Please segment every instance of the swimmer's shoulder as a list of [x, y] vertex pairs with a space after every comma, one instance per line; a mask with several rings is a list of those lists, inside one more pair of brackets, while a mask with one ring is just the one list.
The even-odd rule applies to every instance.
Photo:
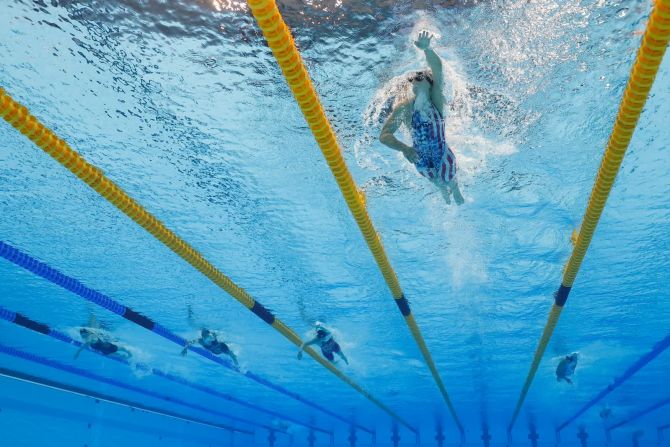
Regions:
[[405, 100], [396, 105], [394, 113], [403, 120], [411, 120], [411, 114], [413, 107], [413, 100]]
[[413, 101], [408, 99], [407, 99], [397, 104], [396, 109], [399, 110], [403, 111], [411, 109], [413, 105]]

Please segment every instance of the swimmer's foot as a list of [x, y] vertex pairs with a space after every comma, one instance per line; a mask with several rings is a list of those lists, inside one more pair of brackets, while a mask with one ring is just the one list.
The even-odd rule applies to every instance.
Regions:
[[451, 197], [451, 193], [449, 190], [445, 189], [441, 189], [441, 193], [444, 199], [446, 204], [451, 204], [451, 200], [450, 195]]
[[452, 194], [457, 205], [461, 206], [465, 202], [463, 197], [457, 184], [455, 182], [453, 185], [452, 183], [450, 190], [448, 191]]

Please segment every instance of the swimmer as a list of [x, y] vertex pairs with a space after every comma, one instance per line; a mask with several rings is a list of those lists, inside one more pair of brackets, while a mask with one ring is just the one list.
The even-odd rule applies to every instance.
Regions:
[[[443, 92], [444, 80], [442, 60], [430, 46], [433, 35], [426, 31], [422, 31], [414, 43], [416, 47], [423, 51], [429, 68], [418, 71], [407, 76], [407, 85], [412, 87], [413, 99], [398, 104], [393, 110], [383, 126], [379, 139], [381, 143], [395, 150], [402, 152], [406, 159], [414, 165], [419, 173], [437, 186], [447, 203], [451, 203], [452, 196], [458, 205], [463, 204], [464, 200], [457, 183], [457, 164], [455, 155], [446, 142], [444, 117], [445, 99]], [[411, 130], [413, 147], [397, 139], [394, 134], [402, 124]]]
[[103, 331], [94, 316], [91, 316], [88, 326], [80, 328], [79, 333], [83, 341], [83, 344], [75, 354], [73, 358], [77, 359], [82, 351], [87, 348], [92, 349], [106, 356], [115, 355], [127, 361], [132, 355], [130, 351], [126, 348], [117, 343], [111, 341], [109, 336]]
[[599, 414], [600, 418], [606, 421], [612, 416], [612, 409], [608, 406], [606, 406], [602, 408]]
[[239, 363], [235, 354], [225, 342], [219, 340], [216, 332], [203, 328], [200, 333], [200, 336], [194, 340], [188, 341], [181, 352], [181, 356], [186, 356], [189, 348], [192, 344], [199, 343], [204, 348], [213, 354], [218, 355], [224, 354], [229, 356], [236, 367], [239, 367]]
[[321, 324], [317, 322], [315, 325], [316, 336], [311, 340], [302, 344], [297, 355], [298, 359], [302, 359], [303, 350], [308, 346], [318, 344], [324, 357], [334, 364], [334, 353], [338, 354], [348, 366], [348, 360], [341, 350], [340, 346], [334, 339], [332, 333]]
[[565, 356], [559, 363], [556, 370], [557, 381], [565, 380], [567, 383], [572, 384], [571, 378], [574, 374], [577, 365], [579, 353], [573, 353], [572, 354]]
[[[200, 328], [200, 336], [194, 340], [188, 341], [181, 352], [181, 356], [186, 356], [189, 348], [192, 344], [199, 343], [204, 348], [213, 354], [218, 355], [224, 354], [229, 356], [235, 365], [235, 366], [239, 368], [238, 360], [236, 355], [224, 341], [219, 340], [220, 334], [205, 328]], [[198, 327], [191, 304], [188, 307], [188, 317], [189, 325], [193, 327]]]
[[286, 421], [276, 418], [271, 421], [272, 428], [278, 431], [285, 433], [289, 435], [293, 435], [296, 429], [294, 425]]

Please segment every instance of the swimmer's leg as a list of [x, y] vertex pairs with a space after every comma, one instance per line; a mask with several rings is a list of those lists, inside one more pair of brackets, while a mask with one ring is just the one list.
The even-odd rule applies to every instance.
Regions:
[[347, 365], [349, 364], [348, 360], [344, 354], [341, 350], [338, 350], [337, 353]]
[[337, 342], [334, 342], [334, 345], [332, 349], [332, 352], [336, 353], [347, 365], [349, 364], [348, 360], [344, 354], [343, 353], [340, 346]]
[[228, 354], [235, 366], [239, 368], [239, 365], [237, 357], [233, 351], [231, 350], [229, 350]]
[[334, 362], [334, 356], [332, 352], [330, 351], [324, 351], [322, 348], [322, 353], [326, 359], [327, 359], [331, 362]]
[[433, 183], [436, 185], [444, 199], [446, 203], [447, 204], [451, 204], [451, 192], [449, 187], [448, 184], [442, 183], [443, 182], [434, 181]]
[[117, 351], [113, 354], [125, 360], [129, 360], [132, 356], [132, 353], [127, 349], [121, 346], [117, 346]]
[[457, 205], [461, 205], [464, 203], [464, 199], [461, 193], [456, 179], [454, 178], [450, 183], [450, 188], [453, 195], [455, 201]]

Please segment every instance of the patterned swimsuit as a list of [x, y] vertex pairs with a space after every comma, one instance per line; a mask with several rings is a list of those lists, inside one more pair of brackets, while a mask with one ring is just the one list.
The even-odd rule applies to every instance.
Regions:
[[446, 142], [444, 118], [431, 101], [428, 111], [414, 110], [412, 116], [412, 127], [411, 131], [413, 144], [418, 154], [418, 160], [415, 165], [420, 174], [432, 180], [448, 183], [454, 179], [457, 170], [456, 157]]

